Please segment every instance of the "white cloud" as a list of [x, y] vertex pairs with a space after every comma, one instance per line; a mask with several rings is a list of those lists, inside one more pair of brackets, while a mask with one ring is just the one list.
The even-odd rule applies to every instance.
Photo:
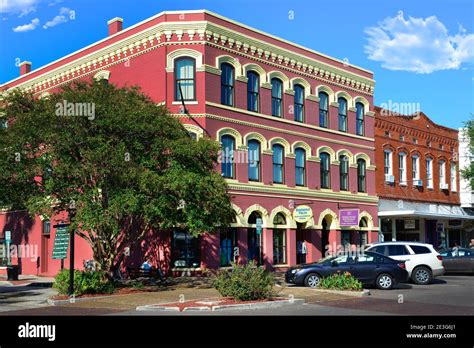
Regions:
[[51, 20], [47, 22], [43, 26], [44, 29], [48, 29], [47, 28], [56, 26], [60, 24], [68, 22], [70, 16], [73, 11], [68, 8], [64, 7], [62, 8], [61, 8], [59, 12], [60, 14], [56, 16]]
[[35, 11], [38, 4], [41, 0], [0, 0], [0, 13], [17, 14], [21, 17], [34, 11]]
[[23, 25], [18, 26], [14, 28], [13, 29], [14, 32], [25, 32], [33, 30], [35, 30], [39, 23], [40, 22], [38, 18], [36, 18], [32, 20], [31, 23]]
[[406, 20], [401, 10], [397, 16], [386, 18], [376, 26], [365, 29], [368, 41], [367, 45], [364, 47], [369, 59], [381, 62], [383, 67], [390, 70], [398, 70], [419, 73], [431, 73], [438, 70], [459, 69], [463, 63], [474, 63], [474, 34], [468, 34], [465, 28], [459, 25], [458, 33], [450, 36], [445, 25], [434, 16], [423, 18], [408, 17]]

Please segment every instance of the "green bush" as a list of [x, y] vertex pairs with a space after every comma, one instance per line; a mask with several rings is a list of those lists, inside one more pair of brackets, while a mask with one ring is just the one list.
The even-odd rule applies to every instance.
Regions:
[[[114, 289], [114, 283], [107, 278], [105, 273], [100, 271], [84, 271], [74, 270], [74, 295], [79, 296], [85, 294], [105, 294], [112, 293]], [[53, 288], [57, 289], [60, 294], [68, 295], [69, 283], [69, 270], [65, 269], [57, 274], [54, 281]]]
[[263, 299], [274, 297], [274, 282], [273, 275], [262, 267], [257, 267], [253, 261], [245, 265], [241, 265], [233, 263], [231, 270], [219, 270], [213, 282], [213, 285], [222, 296], [232, 298], [241, 301]]
[[347, 290], [358, 291], [362, 289], [362, 283], [351, 275], [348, 271], [344, 273], [335, 273], [328, 277], [322, 278], [320, 284], [320, 288], [330, 289], [343, 290]]

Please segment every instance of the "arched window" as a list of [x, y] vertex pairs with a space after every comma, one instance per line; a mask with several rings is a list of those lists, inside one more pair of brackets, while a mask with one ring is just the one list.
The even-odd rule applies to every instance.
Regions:
[[222, 149], [222, 173], [223, 177], [228, 178], [234, 178], [235, 173], [234, 168], [233, 158], [235, 147], [235, 140], [232, 136], [228, 135], [224, 135], [221, 137]]
[[175, 60], [175, 101], [181, 101], [182, 99], [186, 101], [195, 100], [195, 59], [188, 57], [183, 57]]
[[320, 155], [320, 184], [321, 188], [329, 189], [330, 187], [330, 156], [327, 152], [322, 152]]
[[272, 114], [273, 116], [282, 117], [282, 109], [283, 89], [283, 85], [282, 81], [276, 78], [272, 78], [271, 80], [272, 90]]
[[251, 181], [260, 181], [260, 142], [256, 140], [250, 140], [248, 143], [248, 157], [249, 161], [248, 170], [248, 179]]
[[451, 184], [450, 182], [452, 192], [456, 192], [457, 190], [457, 170], [456, 163], [452, 162], [450, 165], [450, 178]]
[[426, 163], [426, 176], [427, 188], [433, 189], [433, 160], [431, 157], [427, 157], [425, 161]]
[[258, 112], [259, 110], [259, 76], [256, 72], [252, 71], [248, 71], [247, 74], [248, 81], [247, 84], [247, 107], [249, 111], [251, 111]]
[[304, 149], [302, 148], [297, 148], [295, 151], [295, 184], [298, 186], [305, 186], [305, 159], [306, 153]]
[[276, 183], [280, 183], [280, 184], [284, 182], [284, 149], [282, 145], [276, 144], [272, 146], [273, 154], [273, 182]]
[[439, 177], [440, 189], [445, 190], [443, 189], [447, 189], [446, 174], [446, 164], [444, 160], [440, 160], [439, 163]]
[[276, 226], [273, 230], [273, 264], [286, 264], [286, 230], [283, 225], [286, 225], [286, 220], [285, 216], [281, 213], [277, 213], [274, 219], [273, 224]]
[[320, 92], [319, 95], [319, 100], [320, 98], [319, 105], [319, 126], [321, 127], [328, 128], [328, 95], [324, 92]]
[[399, 179], [400, 185], [406, 185], [407, 181], [406, 168], [406, 157], [407, 157], [405, 152], [400, 152], [398, 156], [399, 174]]
[[294, 120], [298, 122], [303, 122], [304, 118], [304, 90], [303, 86], [299, 85], [295, 85], [294, 88], [295, 95], [294, 96]]
[[224, 105], [233, 106], [234, 102], [234, 68], [231, 64], [227, 63], [223, 63], [221, 66], [221, 103]]
[[356, 104], [356, 134], [361, 136], [365, 135], [364, 122], [364, 112], [365, 114], [364, 106], [362, 103], [358, 102]]
[[347, 102], [345, 98], [340, 97], [338, 100], [339, 108], [339, 122], [338, 120], [339, 126], [339, 131], [347, 132]]
[[419, 156], [417, 155], [413, 155], [412, 158], [412, 179], [413, 181], [421, 179], [420, 178], [420, 173], [419, 169], [420, 165]]
[[392, 152], [390, 149], [386, 149], [385, 151], [384, 149], [384, 171], [385, 181], [391, 183], [395, 182], [394, 181], [393, 173], [392, 156]]
[[[368, 244], [368, 232], [366, 231], [361, 231], [363, 230], [359, 231], [359, 243], [360, 247], [362, 247]], [[360, 229], [364, 229], [368, 228], [368, 224], [367, 219], [366, 217], [362, 217], [359, 223], [359, 227]]]
[[366, 161], [363, 159], [358, 159], [357, 162], [358, 183], [358, 192], [366, 192]]
[[341, 155], [340, 157], [339, 155], [340, 169], [340, 190], [343, 191], [348, 191], [349, 189], [349, 177], [348, 179], [349, 171], [349, 160], [347, 156], [345, 155]]
[[256, 211], [255, 211], [251, 213], [248, 219], [248, 224], [253, 225], [255, 225], [257, 223], [257, 219], [262, 219], [262, 217], [260, 213]]
[[[255, 227], [247, 228], [247, 242], [248, 252], [247, 257], [249, 261], [253, 260], [260, 266], [263, 262], [263, 258], [262, 247], [263, 245], [261, 235], [262, 231], [258, 232]], [[262, 222], [262, 217], [260, 213], [255, 211], [250, 214], [248, 221], [248, 225], [257, 225], [257, 218]]]

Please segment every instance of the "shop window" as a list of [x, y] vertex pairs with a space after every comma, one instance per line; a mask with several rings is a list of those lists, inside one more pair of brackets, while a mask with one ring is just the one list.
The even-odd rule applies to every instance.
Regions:
[[351, 242], [351, 232], [346, 230], [341, 230], [341, 243], [343, 247], [347, 247], [350, 246]]
[[230, 228], [220, 232], [220, 267], [230, 266], [234, 259], [234, 249], [237, 245], [237, 229], [233, 228]]
[[182, 230], [174, 230], [172, 238], [172, 264], [174, 268], [196, 268], [200, 267], [201, 260], [200, 259], [200, 238], [193, 236], [187, 232]]
[[282, 213], [278, 213], [275, 217], [273, 223], [276, 227], [273, 231], [273, 264], [286, 264], [286, 228], [280, 228], [286, 226], [286, 218]]
[[[257, 229], [254, 227], [247, 228], [248, 241], [247, 239], [248, 247], [248, 261], [255, 261], [258, 266], [263, 264], [262, 242], [261, 233], [264, 231], [257, 232]], [[250, 215], [248, 219], [248, 225], [256, 225], [258, 219], [263, 219], [259, 212], [253, 211]]]

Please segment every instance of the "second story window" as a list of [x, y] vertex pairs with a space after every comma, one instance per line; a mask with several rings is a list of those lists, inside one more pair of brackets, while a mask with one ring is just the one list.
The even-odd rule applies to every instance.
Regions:
[[339, 122], [338, 120], [339, 126], [339, 131], [346, 132], [347, 132], [347, 103], [346, 99], [342, 97], [338, 99], [339, 109]]
[[295, 184], [298, 186], [305, 186], [305, 158], [306, 154], [305, 150], [301, 148], [297, 148], [295, 151]]
[[366, 161], [363, 159], [358, 159], [357, 162], [358, 183], [358, 192], [366, 192]]
[[275, 183], [282, 184], [284, 181], [284, 149], [282, 145], [276, 144], [272, 146], [273, 154], [273, 182]]
[[433, 188], [433, 162], [432, 158], [426, 158], [426, 176], [427, 188]]
[[221, 137], [222, 149], [222, 154], [221, 158], [222, 162], [221, 171], [222, 169], [222, 176], [226, 178], [234, 178], [235, 174], [233, 159], [234, 152], [235, 148], [235, 140], [232, 136], [228, 135], [224, 135]]
[[365, 135], [364, 122], [364, 112], [365, 114], [364, 106], [362, 103], [358, 102], [357, 104], [356, 102], [356, 134], [361, 136]]
[[187, 57], [183, 57], [175, 60], [175, 100], [178, 101], [184, 100], [185, 101], [190, 101], [195, 100], [195, 60], [191, 58]]
[[419, 157], [416, 155], [415, 154], [412, 158], [412, 179], [415, 180], [419, 180], [420, 176], [419, 175]]
[[248, 143], [248, 157], [249, 161], [248, 172], [248, 179], [251, 181], [260, 181], [260, 142], [256, 140], [250, 140]]
[[401, 185], [406, 185], [407, 181], [406, 170], [406, 155], [404, 152], [400, 152], [398, 156], [399, 174], [399, 181]]
[[330, 156], [327, 152], [322, 152], [320, 155], [320, 184], [321, 188], [328, 189], [330, 188]]
[[339, 155], [340, 169], [340, 190], [343, 191], [348, 191], [349, 189], [349, 182], [348, 178], [349, 172], [349, 161], [347, 156], [345, 155], [341, 155], [340, 157]]
[[223, 63], [221, 66], [221, 103], [224, 105], [233, 106], [234, 104], [233, 99], [234, 101], [234, 70], [233, 66], [227, 63]]
[[451, 163], [450, 168], [450, 180], [451, 190], [452, 192], [456, 192], [457, 190], [457, 168], [455, 163]]
[[439, 177], [440, 187], [441, 189], [445, 189], [446, 184], [447, 186], [446, 179], [446, 168], [445, 162], [444, 160], [440, 160], [439, 163]]
[[328, 95], [324, 92], [320, 92], [319, 95], [319, 126], [324, 128], [328, 128]]
[[294, 120], [298, 122], [303, 122], [304, 118], [304, 88], [300, 85], [295, 85], [294, 88], [295, 95], [294, 96]]
[[272, 78], [271, 81], [272, 88], [271, 92], [272, 98], [272, 114], [273, 116], [282, 117], [282, 111], [283, 89], [283, 85], [282, 81], [276, 78]]
[[384, 153], [384, 172], [385, 176], [389, 175], [393, 175], [392, 164], [392, 151], [388, 150], [385, 150]]
[[259, 110], [259, 78], [258, 74], [250, 70], [247, 74], [248, 81], [247, 84], [247, 108], [249, 111], [258, 112]]

